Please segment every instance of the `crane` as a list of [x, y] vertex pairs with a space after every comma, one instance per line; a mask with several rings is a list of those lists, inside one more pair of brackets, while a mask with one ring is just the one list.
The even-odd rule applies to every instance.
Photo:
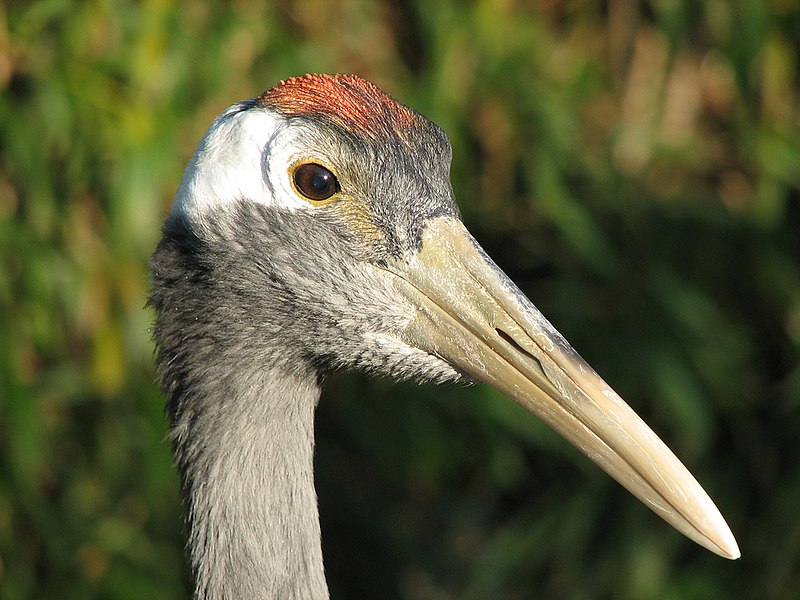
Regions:
[[404, 379], [441, 382], [475, 379], [489, 383], [550, 425], [659, 515], [691, 539], [725, 558], [739, 558], [737, 542], [711, 499], [671, 451], [578, 354], [485, 253], [461, 222], [448, 176], [452, 152], [446, 134], [435, 124], [356, 75], [308, 75], [284, 80], [258, 97], [232, 105], [212, 123], [185, 171], [152, 261], [151, 305], [155, 308], [156, 360], [185, 507], [189, 557], [197, 599], [327, 598], [313, 470], [314, 415], [325, 376], [336, 369], [352, 369]]

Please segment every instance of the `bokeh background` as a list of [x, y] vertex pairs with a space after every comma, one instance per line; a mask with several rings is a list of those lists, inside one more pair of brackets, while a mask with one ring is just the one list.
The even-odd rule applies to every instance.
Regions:
[[800, 21], [800, 8], [793, 0], [750, 1], [515, 0], [218, 2], [48, 0], [0, 3], [0, 598], [181, 599], [189, 596], [178, 494], [149, 342], [148, 261], [185, 164], [212, 118], [236, 100], [254, 96], [281, 79], [306, 72], [356, 72], [443, 125], [454, 145], [453, 184], [467, 224], [498, 262], [577, 348], [675, 450], [714, 497], [736, 534], [744, 557], [735, 563], [716, 557], [680, 536], [544, 426], [487, 387], [419, 387], [344, 375], [334, 378], [319, 407], [317, 475], [328, 577], [333, 598], [472, 599], [497, 598], [800, 599]]

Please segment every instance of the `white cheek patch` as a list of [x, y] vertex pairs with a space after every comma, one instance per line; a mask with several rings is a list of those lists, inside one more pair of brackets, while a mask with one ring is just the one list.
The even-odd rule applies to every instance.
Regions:
[[232, 106], [219, 116], [204, 135], [195, 154], [187, 166], [172, 207], [172, 212], [185, 215], [194, 223], [202, 223], [204, 216], [214, 209], [223, 208], [243, 200], [295, 209], [307, 208], [307, 204], [301, 200], [291, 188], [287, 172], [293, 153], [287, 138], [289, 133], [286, 120], [272, 111], [243, 102]]

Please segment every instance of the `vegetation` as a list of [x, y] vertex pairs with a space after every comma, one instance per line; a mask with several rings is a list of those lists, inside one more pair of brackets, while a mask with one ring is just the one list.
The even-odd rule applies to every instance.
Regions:
[[319, 408], [317, 472], [328, 576], [334, 598], [473, 599], [493, 598], [790, 599], [800, 594], [800, 68], [800, 10], [794, 2], [562, 1], [212, 2], [43, 0], [0, 4], [0, 462], [0, 597], [5, 598], [187, 598], [188, 592], [178, 495], [149, 341], [148, 261], [186, 161], [212, 118], [234, 101], [256, 95], [280, 79], [306, 72], [357, 72], [444, 126], [454, 146], [453, 183], [466, 220], [476, 237], [582, 354], [670, 444], [714, 497], [736, 534], [744, 557], [735, 563], [714, 556], [675, 533], [563, 441], [487, 387], [418, 387], [345, 375], [333, 379]]

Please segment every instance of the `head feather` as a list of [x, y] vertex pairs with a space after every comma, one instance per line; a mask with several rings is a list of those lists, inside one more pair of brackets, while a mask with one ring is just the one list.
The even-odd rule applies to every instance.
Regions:
[[309, 74], [304, 76], [291, 78], [281, 82], [265, 92], [257, 99], [264, 105], [288, 117], [298, 116], [315, 117], [326, 119], [358, 135], [366, 136], [377, 140], [389, 137], [407, 138], [422, 118], [418, 113], [398, 102], [373, 84], [355, 75], [344, 74], [330, 75]]

